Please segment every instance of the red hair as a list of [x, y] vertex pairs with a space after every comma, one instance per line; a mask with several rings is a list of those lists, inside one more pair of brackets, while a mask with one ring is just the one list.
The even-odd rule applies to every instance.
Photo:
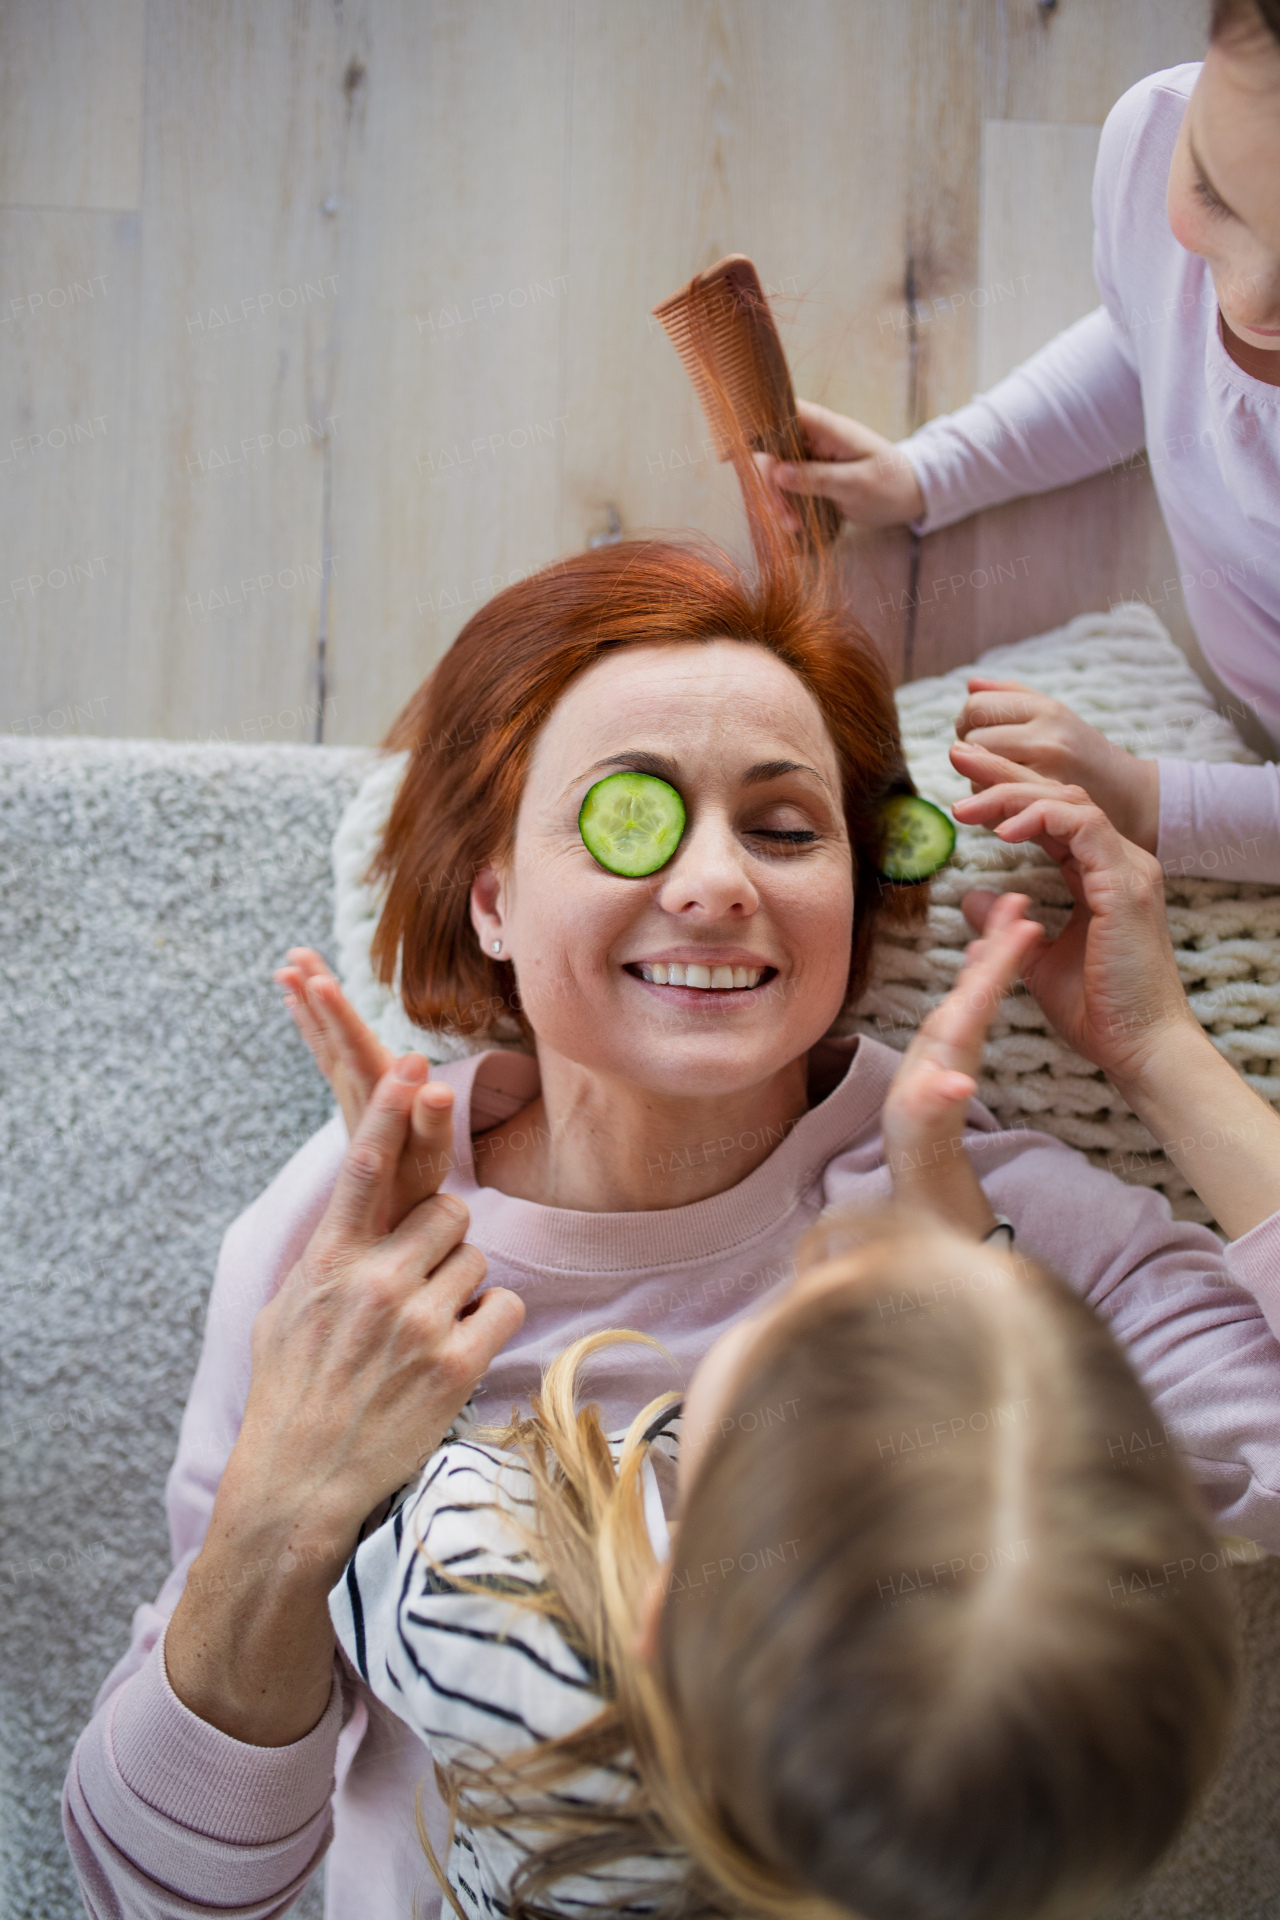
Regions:
[[855, 915], [848, 995], [857, 996], [865, 983], [875, 925], [883, 913], [901, 923], [923, 917], [928, 888], [892, 888], [877, 877], [882, 835], [875, 804], [889, 793], [913, 791], [902, 754], [891, 682], [871, 639], [835, 595], [831, 570], [791, 558], [763, 532], [756, 512], [752, 532], [763, 561], [755, 577], [710, 545], [642, 539], [574, 555], [504, 590], [476, 613], [394, 723], [383, 746], [411, 755], [373, 868], [387, 888], [372, 951], [377, 975], [389, 985], [397, 978], [405, 1010], [416, 1025], [475, 1037], [509, 1010], [526, 1032], [510, 968], [484, 954], [470, 922], [469, 889], [480, 868], [509, 854], [531, 751], [541, 726], [572, 681], [612, 650], [634, 644], [696, 644], [727, 638], [762, 646], [789, 667], [812, 693], [826, 720], [842, 770], [845, 811], [854, 859]]

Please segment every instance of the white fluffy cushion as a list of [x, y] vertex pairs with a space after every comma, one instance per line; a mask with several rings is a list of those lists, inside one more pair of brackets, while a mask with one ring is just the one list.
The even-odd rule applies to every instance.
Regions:
[[[979, 667], [990, 677], [1014, 678], [1061, 699], [1112, 740], [1143, 756], [1248, 762], [1254, 759], [1149, 607], [1138, 604], [1077, 618], [1060, 630], [982, 655]], [[1172, 879], [1168, 884], [1170, 926], [1191, 1005], [1216, 1044], [1264, 1096], [1280, 1106], [1280, 892], [1256, 884]], [[1207, 1218], [1204, 1208], [1102, 1076], [1060, 1042], [1029, 995], [1019, 989], [1006, 1003], [992, 1031], [979, 1093], [1005, 1124], [1049, 1131], [1134, 1183], [1160, 1187], [1180, 1217]], [[933, 884], [927, 929], [911, 939], [889, 934], [878, 945], [871, 986], [857, 1010], [840, 1021], [838, 1030], [864, 1032], [904, 1049], [914, 1027], [953, 982], [970, 934], [959, 903], [974, 885], [1028, 893], [1051, 933], [1061, 927], [1071, 903], [1055, 867], [1037, 848], [1009, 848], [986, 830], [959, 826], [955, 860]], [[344, 815], [334, 841], [338, 970], [353, 1004], [389, 1047], [420, 1050], [436, 1063], [464, 1056], [470, 1043], [412, 1027], [397, 996], [374, 979], [368, 954], [380, 902], [366, 875], [402, 772], [404, 755], [379, 759]], [[901, 687], [897, 696], [907, 760], [919, 790], [945, 808], [969, 789], [948, 763], [948, 750], [973, 666]], [[520, 1045], [513, 1027], [483, 1044]]]

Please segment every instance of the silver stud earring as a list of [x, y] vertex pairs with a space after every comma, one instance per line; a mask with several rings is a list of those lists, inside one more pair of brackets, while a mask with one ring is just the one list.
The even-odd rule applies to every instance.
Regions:
[[492, 944], [492, 950], [495, 955], [500, 953], [502, 948], [502, 942], [499, 940], [494, 940]]

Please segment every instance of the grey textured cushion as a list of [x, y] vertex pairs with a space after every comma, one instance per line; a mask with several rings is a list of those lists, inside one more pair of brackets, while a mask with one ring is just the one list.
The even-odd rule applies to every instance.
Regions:
[[[339, 749], [190, 747], [154, 743], [0, 742], [0, 1129], [0, 1336], [5, 1534], [0, 1554], [4, 1660], [0, 1669], [0, 1915], [5, 1920], [67, 1920], [83, 1912], [63, 1850], [56, 1803], [68, 1756], [100, 1682], [127, 1644], [131, 1609], [158, 1589], [169, 1564], [162, 1491], [199, 1345], [204, 1305], [223, 1229], [332, 1109], [329, 1097], [280, 1007], [269, 976], [286, 945], [305, 941], [333, 955], [330, 839], [368, 759]], [[1129, 1914], [1151, 1920], [1256, 1920], [1280, 1911], [1280, 1839], [1274, 1810], [1280, 1781], [1280, 1573], [1270, 1562], [1238, 1571], [1251, 1662], [1250, 1705], [1236, 1754], [1180, 1854]], [[296, 1911], [318, 1913], [314, 1889]]]
[[0, 1913], [8, 1920], [60, 1920], [84, 1913], [62, 1842], [57, 1801], [70, 1750], [103, 1678], [127, 1646], [132, 1608], [158, 1590], [170, 1562], [162, 1493], [201, 1339], [205, 1303], [223, 1230], [333, 1109], [270, 979], [286, 945], [301, 941], [332, 951], [331, 837], [366, 757], [340, 749], [191, 747], [154, 743], [5, 741], [0, 749], [0, 1220], [0, 1364], [4, 1449], [0, 1764], [5, 1770], [0, 1857]]

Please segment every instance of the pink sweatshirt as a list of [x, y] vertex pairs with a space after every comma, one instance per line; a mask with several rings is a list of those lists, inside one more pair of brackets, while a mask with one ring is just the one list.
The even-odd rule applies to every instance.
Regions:
[[[64, 1827], [91, 1914], [129, 1920], [214, 1914], [256, 1920], [285, 1912], [328, 1848], [328, 1920], [407, 1920], [416, 1894], [432, 1914], [436, 1896], [412, 1827], [415, 1789], [431, 1776], [427, 1749], [338, 1661], [328, 1712], [305, 1739], [279, 1750], [244, 1745], [196, 1718], [167, 1685], [162, 1634], [205, 1533], [216, 1488], [241, 1421], [250, 1377], [250, 1325], [300, 1255], [331, 1193], [347, 1138], [338, 1118], [307, 1143], [226, 1235], [209, 1307], [206, 1335], [167, 1492], [175, 1570], [154, 1602], [138, 1608], [130, 1650], [107, 1679], [71, 1762], [64, 1798]], [[495, 1413], [531, 1392], [544, 1361], [586, 1330], [619, 1325], [659, 1334], [685, 1379], [712, 1339], [788, 1275], [795, 1238], [829, 1206], [887, 1195], [878, 1119], [899, 1055], [868, 1038], [814, 1050], [811, 1107], [757, 1170], [728, 1192], [688, 1205], [641, 1213], [595, 1214], [545, 1208], [477, 1184], [473, 1138], [520, 1108], [538, 1088], [534, 1060], [493, 1052], [439, 1070], [455, 1089], [455, 1169], [445, 1184], [471, 1207], [471, 1237], [488, 1255], [490, 1280], [523, 1292], [528, 1318], [483, 1383]], [[1204, 1227], [1172, 1221], [1164, 1198], [1092, 1168], [1081, 1155], [1042, 1134], [1000, 1132], [991, 1114], [974, 1102], [967, 1145], [994, 1207], [1015, 1222], [1019, 1242], [1060, 1270], [1123, 1340], [1166, 1426], [1181, 1444], [1222, 1530], [1280, 1549], [1280, 1214], [1226, 1250]], [[619, 1426], [673, 1378], [659, 1357], [630, 1347], [608, 1356], [595, 1376], [607, 1426]], [[907, 1277], [884, 1311], [911, 1315]], [[715, 1141], [685, 1150], [715, 1155]]]
[[[928, 508], [918, 531], [932, 531], [999, 501], [1056, 487], [1134, 461], [1143, 445], [1175, 552], [1185, 601], [1205, 655], [1226, 686], [1253, 708], [1274, 742], [1280, 743], [1280, 391], [1237, 368], [1222, 344], [1216, 295], [1208, 264], [1179, 245], [1167, 223], [1166, 187], [1174, 143], [1200, 66], [1192, 63], [1149, 76], [1124, 94], [1104, 123], [1094, 182], [1095, 274], [1104, 305], [1057, 337], [995, 387], [955, 413], [929, 422], [902, 444], [919, 478]], [[1168, 872], [1280, 882], [1280, 769], [1161, 760], [1160, 857]], [[1133, 588], [1156, 605], [1178, 587], [1172, 580]]]

